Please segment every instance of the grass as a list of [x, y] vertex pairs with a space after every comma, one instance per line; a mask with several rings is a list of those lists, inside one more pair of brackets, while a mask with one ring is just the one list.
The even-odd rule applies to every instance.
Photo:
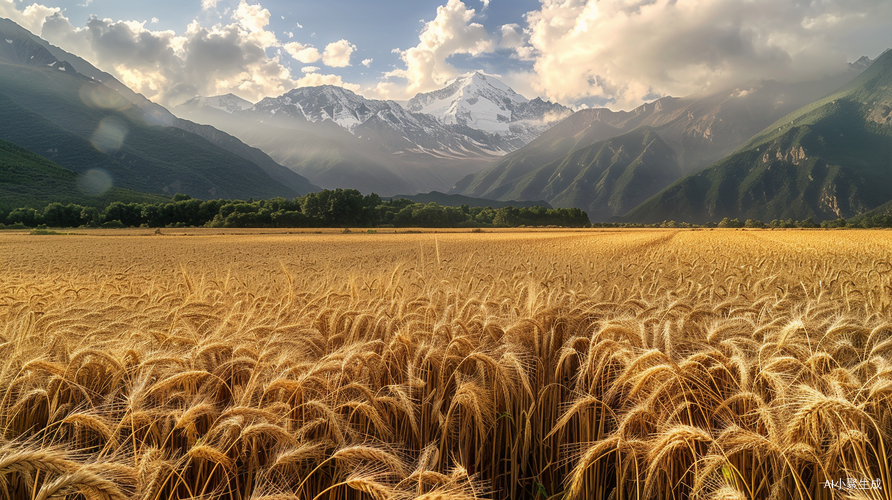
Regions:
[[[517, 498], [629, 499], [648, 498], [889, 498], [892, 415], [892, 251], [884, 231], [643, 231], [399, 234], [211, 234], [160, 238], [112, 231], [50, 239], [24, 234], [0, 235], [0, 496], [5, 498], [442, 499]], [[832, 490], [823, 483], [848, 478], [882, 481], [883, 489]]]

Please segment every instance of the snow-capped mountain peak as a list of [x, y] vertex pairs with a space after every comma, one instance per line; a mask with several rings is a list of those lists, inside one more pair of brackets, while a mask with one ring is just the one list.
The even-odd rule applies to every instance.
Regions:
[[442, 123], [450, 125], [460, 125], [494, 134], [498, 134], [510, 140], [519, 140], [521, 145], [527, 143], [552, 125], [555, 120], [570, 114], [571, 110], [559, 104], [543, 101], [539, 98], [530, 100], [516, 92], [494, 76], [479, 72], [474, 72], [456, 78], [440, 90], [418, 94], [409, 101], [406, 106], [409, 111], [428, 114], [433, 116]]
[[457, 124], [492, 133], [505, 133], [509, 132], [513, 109], [517, 106], [528, 102], [528, 100], [494, 77], [477, 72], [455, 78], [445, 88], [431, 92], [418, 94], [407, 103], [408, 111], [430, 114], [443, 123], [453, 125]]
[[478, 72], [460, 76], [440, 90], [416, 96], [405, 105], [389, 100], [368, 99], [342, 87], [328, 85], [296, 88], [276, 97], [265, 98], [253, 105], [232, 95], [193, 99], [180, 108], [184, 112], [199, 112], [203, 106], [222, 109], [242, 120], [251, 120], [281, 127], [305, 130], [307, 125], [334, 133], [333, 125], [364, 141], [372, 141], [367, 147], [387, 150], [392, 155], [418, 155], [442, 158], [478, 158], [499, 156], [523, 146], [571, 111], [566, 107], [537, 98], [530, 101], [493, 76]]
[[388, 147], [398, 149], [400, 153], [419, 152], [455, 155], [498, 155], [517, 147], [504, 139], [475, 131], [459, 130], [427, 114], [410, 112], [394, 101], [367, 99], [349, 90], [336, 86], [325, 85], [321, 86], [296, 88], [278, 97], [264, 98], [251, 109], [252, 115], [262, 120], [273, 119], [295, 119], [312, 123], [332, 122], [359, 138], [369, 141], [373, 136], [390, 143]]
[[255, 106], [259, 111], [272, 111], [283, 106], [294, 106], [307, 121], [315, 122], [330, 120], [351, 132], [379, 109], [370, 109], [367, 103], [383, 101], [370, 101], [345, 88], [329, 85], [324, 85], [313, 87], [302, 87], [294, 89], [278, 97], [264, 99]]
[[196, 97], [187, 101], [186, 105], [202, 105], [221, 110], [231, 114], [235, 112], [249, 109], [253, 107], [253, 103], [250, 102], [231, 93], [228, 94], [208, 97]]

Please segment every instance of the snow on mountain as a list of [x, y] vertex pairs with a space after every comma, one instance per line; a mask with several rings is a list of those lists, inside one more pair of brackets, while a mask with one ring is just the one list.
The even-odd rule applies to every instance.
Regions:
[[865, 70], [871, 66], [874, 61], [869, 58], [870, 57], [865, 56], [861, 56], [859, 59], [852, 63], [848, 63], [849, 68], [853, 70], [861, 72]]
[[197, 97], [185, 103], [184, 108], [210, 107], [247, 118], [265, 120], [275, 116], [279, 119], [288, 118], [312, 123], [331, 122], [357, 136], [387, 141], [391, 150], [460, 157], [479, 154], [502, 155], [525, 145], [571, 112], [567, 107], [539, 99], [528, 100], [494, 77], [477, 72], [458, 78], [441, 90], [418, 95], [403, 105], [395, 101], [368, 99], [341, 87], [328, 85], [296, 88], [280, 96], [265, 98], [254, 105], [232, 94], [210, 97]]
[[493, 77], [488, 77], [478, 72], [455, 79], [444, 88], [433, 92], [419, 94], [409, 101], [407, 107], [410, 111], [433, 115], [444, 124], [460, 124], [492, 133], [508, 133], [513, 107], [525, 104], [528, 100]]
[[326, 85], [315, 87], [305, 87], [294, 89], [281, 96], [261, 100], [250, 110], [255, 117], [262, 119], [274, 116], [285, 116], [314, 123], [331, 121], [360, 138], [375, 138], [389, 142], [397, 151], [464, 156], [471, 154], [502, 154], [513, 149], [512, 145], [498, 136], [487, 134], [465, 126], [442, 123], [433, 116], [427, 114], [410, 112], [394, 101], [367, 99], [341, 87]]
[[240, 111], [250, 109], [254, 106], [252, 103], [233, 94], [229, 94], [209, 97], [196, 97], [187, 102], [187, 105], [202, 105], [225, 111], [231, 114], [236, 111]]
[[323, 187], [349, 187], [386, 194], [448, 189], [464, 176], [478, 171], [498, 158], [525, 145], [571, 112], [566, 107], [539, 99], [528, 100], [494, 77], [477, 73], [458, 79], [442, 90], [417, 96], [405, 104], [390, 100], [368, 99], [342, 87], [328, 85], [297, 88], [279, 96], [265, 98], [253, 105], [232, 95], [193, 99], [175, 109], [196, 121], [204, 121], [238, 136], [247, 143], [266, 152], [278, 161]]
[[329, 120], [352, 132], [359, 125], [374, 115], [389, 110], [392, 106], [385, 101], [379, 101], [366, 99], [344, 88], [329, 85], [314, 87], [303, 87], [294, 89], [278, 97], [265, 98], [256, 104], [254, 108], [256, 112], [272, 114], [282, 112], [301, 117], [312, 123]]
[[387, 196], [405, 192], [413, 193], [447, 189], [459, 179], [481, 168], [517, 147], [498, 136], [464, 126], [443, 124], [431, 115], [409, 112], [394, 101], [367, 99], [341, 87], [320, 86], [297, 88], [277, 97], [266, 98], [247, 109], [237, 109], [231, 113], [219, 112], [196, 98], [175, 108], [176, 112], [228, 131], [267, 153], [282, 164], [311, 179], [313, 183], [325, 188], [350, 187]]
[[559, 104], [544, 101], [539, 98], [529, 100], [512, 89], [496, 78], [479, 72], [475, 72], [455, 79], [444, 88], [436, 91], [418, 94], [407, 103], [406, 108], [412, 112], [428, 114], [434, 116], [442, 123], [452, 125], [460, 125], [494, 134], [499, 134], [510, 141], [520, 142], [517, 147], [524, 145], [552, 126], [556, 121], [569, 115], [571, 110]]
[[503, 154], [521, 147], [537, 137], [559, 120], [571, 114], [571, 110], [561, 105], [537, 98], [530, 100], [519, 94], [493, 76], [477, 72], [457, 78], [444, 88], [437, 91], [419, 94], [403, 105], [393, 101], [367, 99], [341, 87], [333, 86], [304, 87], [291, 90], [282, 96], [264, 99], [254, 106], [253, 111], [269, 115], [281, 113], [312, 122], [331, 121], [356, 135], [374, 123], [381, 127], [387, 127], [424, 150], [451, 150], [460, 155], [480, 149], [487, 153]]

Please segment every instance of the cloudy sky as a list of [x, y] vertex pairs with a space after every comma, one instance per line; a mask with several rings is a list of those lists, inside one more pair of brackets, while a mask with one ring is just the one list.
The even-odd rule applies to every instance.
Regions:
[[231, 92], [252, 101], [300, 86], [327, 84], [341, 85], [371, 98], [407, 99], [416, 93], [436, 89], [459, 74], [478, 69], [497, 76], [527, 97], [539, 96], [573, 106], [600, 105], [626, 110], [657, 97], [748, 86], [761, 79], [805, 80], [840, 71], [863, 54], [874, 58], [892, 45], [892, 0], [389, 0], [158, 0], [138, 3], [115, 0], [0, 0], [0, 17], [10, 18], [47, 40], [86, 59], [161, 104], [175, 105], [196, 95], [213, 95]]

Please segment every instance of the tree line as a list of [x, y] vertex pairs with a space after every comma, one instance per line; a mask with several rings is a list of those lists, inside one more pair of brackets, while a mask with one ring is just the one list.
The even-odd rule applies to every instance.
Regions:
[[702, 224], [696, 224], [666, 220], [660, 223], [650, 224], [615, 222], [593, 223], [591, 227], [606, 228], [746, 228], [761, 229], [806, 228], [892, 228], [892, 215], [875, 214], [877, 215], [861, 215], [848, 219], [841, 218], [833, 220], [825, 220], [818, 223], [812, 217], [801, 220], [787, 219], [774, 219], [767, 223], [754, 219], [749, 219], [742, 221], [738, 218], [724, 218], [718, 222], [710, 222]]
[[499, 227], [540, 226], [589, 227], [590, 222], [585, 212], [575, 208], [548, 209], [542, 206], [518, 208], [512, 206], [496, 209], [490, 207], [444, 206], [435, 203], [419, 204], [407, 199], [382, 200], [377, 194], [363, 195], [355, 189], [335, 189], [312, 193], [292, 199], [276, 198], [265, 200], [200, 200], [178, 193], [167, 203], [132, 203], [114, 202], [103, 208], [89, 207], [72, 204], [51, 203], [40, 209], [26, 207], [0, 212], [0, 228], [75, 227], [101, 227], [110, 228], [133, 227], [208, 227], [231, 228], [372, 227], [384, 226], [401, 227]]

